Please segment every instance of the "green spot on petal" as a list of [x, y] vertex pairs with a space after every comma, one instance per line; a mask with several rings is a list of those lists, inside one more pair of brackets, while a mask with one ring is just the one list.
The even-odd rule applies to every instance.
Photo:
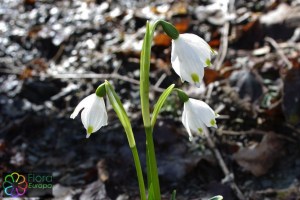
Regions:
[[210, 47], [211, 52], [214, 56], [215, 55], [217, 54], [215, 50]]
[[216, 125], [216, 123], [215, 119], [212, 119], [210, 122], [211, 125], [214, 126]]
[[211, 63], [210, 59], [206, 59], [206, 60], [205, 62], [208, 67], [209, 65], [210, 67]]
[[92, 126], [88, 126], [87, 130], [87, 134], [91, 134], [93, 131], [93, 127]]
[[191, 76], [192, 80], [196, 83], [199, 83], [200, 82], [199, 77], [196, 73], [192, 73]]
[[203, 129], [202, 128], [198, 128], [199, 133], [202, 134], [203, 133]]

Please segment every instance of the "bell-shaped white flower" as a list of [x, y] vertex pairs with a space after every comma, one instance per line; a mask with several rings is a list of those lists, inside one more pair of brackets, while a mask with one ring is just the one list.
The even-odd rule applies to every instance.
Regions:
[[211, 65], [211, 54], [215, 53], [211, 48], [203, 39], [198, 36], [194, 34], [184, 33], [186, 34], [180, 34], [178, 38], [172, 41], [171, 63], [174, 70], [181, 78], [182, 81], [186, 81], [194, 84], [198, 87], [200, 87], [200, 82], [203, 78], [204, 74], [204, 67]]
[[70, 118], [74, 119], [79, 113], [82, 109], [81, 116], [81, 120], [84, 126], [87, 131], [87, 138], [89, 137], [91, 133], [93, 133], [97, 131], [103, 126], [107, 125], [108, 116], [106, 111], [104, 99], [102, 97], [98, 97], [95, 93], [88, 96], [81, 101], [76, 107], [74, 111], [71, 115]]
[[192, 133], [192, 131], [197, 132], [201, 134], [206, 130], [206, 127], [213, 127], [217, 128], [216, 121], [216, 119], [219, 115], [214, 112], [205, 102], [198, 100], [190, 98], [184, 104], [184, 109], [182, 115], [182, 122], [185, 128], [186, 128], [190, 138], [191, 139], [193, 138]]

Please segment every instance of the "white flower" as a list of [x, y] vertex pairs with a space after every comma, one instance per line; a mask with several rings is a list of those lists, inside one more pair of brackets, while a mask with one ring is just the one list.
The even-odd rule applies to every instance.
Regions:
[[202, 133], [206, 130], [206, 126], [209, 127], [213, 127], [217, 128], [216, 122], [215, 118], [216, 119], [219, 115], [214, 112], [205, 102], [198, 100], [190, 98], [189, 99], [189, 100], [184, 103], [184, 109], [182, 115], [182, 122], [185, 128], [186, 128], [190, 138], [191, 140], [193, 137], [191, 131], [197, 132], [201, 134]]
[[81, 101], [76, 107], [74, 111], [71, 115], [70, 118], [74, 119], [79, 113], [83, 108], [83, 110], [81, 114], [81, 120], [84, 126], [87, 131], [87, 138], [89, 137], [91, 133], [93, 133], [97, 131], [103, 126], [107, 125], [107, 121], [108, 119], [106, 110], [104, 100], [102, 97], [98, 97], [95, 93], [88, 96]]
[[185, 34], [180, 34], [178, 38], [172, 41], [172, 47], [171, 58], [172, 66], [175, 72], [181, 77], [182, 81], [186, 81], [194, 84], [198, 87], [200, 86], [200, 82], [203, 78], [204, 74], [204, 67], [211, 65], [211, 54], [214, 53], [210, 47], [203, 39], [196, 35], [187, 33]]

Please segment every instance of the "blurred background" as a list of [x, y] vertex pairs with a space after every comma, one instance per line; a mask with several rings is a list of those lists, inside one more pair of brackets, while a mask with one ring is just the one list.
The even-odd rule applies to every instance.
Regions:
[[196, 137], [191, 143], [181, 123], [181, 114], [183, 106], [174, 94], [169, 97], [158, 120], [154, 135], [163, 199], [170, 199], [171, 191], [177, 189], [177, 200], [200, 200], [219, 194], [223, 195], [225, 200], [244, 199], [300, 200], [300, 194], [300, 47], [300, 0], [266, 0], [230, 0], [148, 1], [126, 0], [122, 1], [82, 0], [0, 0], [0, 168], [0, 174], [11, 171], [34, 172], [50, 172], [56, 180], [52, 192], [37, 195], [42, 199], [139, 199], [138, 184], [131, 154], [124, 132], [112, 108], [108, 104], [109, 125], [87, 138], [79, 116], [74, 121], [69, 118], [75, 107], [83, 98], [95, 91], [96, 87], [106, 79], [113, 84], [131, 118], [141, 160], [145, 171], [145, 140], [140, 109], [139, 90], [139, 58], [147, 20], [164, 19], [174, 24], [181, 33], [189, 32], [201, 36], [218, 52], [211, 67], [206, 68], [204, 80], [199, 88], [181, 82], [171, 67], [170, 59], [171, 41], [161, 30], [157, 29], [152, 48], [150, 98], [153, 106], [162, 91], [172, 83], [186, 91], [191, 97], [205, 101], [220, 114], [218, 129], [211, 129], [209, 138]]

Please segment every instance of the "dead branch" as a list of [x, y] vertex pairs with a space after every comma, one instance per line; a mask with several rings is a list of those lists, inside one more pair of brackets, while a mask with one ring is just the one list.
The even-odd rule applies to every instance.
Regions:
[[288, 69], [290, 69], [294, 66], [292, 64], [285, 55], [281, 48], [280, 48], [278, 44], [273, 38], [267, 37], [266, 36], [265, 41], [266, 41], [272, 45], [275, 49], [277, 53], [285, 63], [286, 64]]
[[246, 198], [238, 187], [234, 180], [234, 174], [230, 172], [227, 166], [224, 161], [220, 152], [217, 148], [209, 133], [205, 131], [204, 130], [208, 145], [209, 147], [213, 152], [225, 176], [225, 178], [221, 181], [224, 183], [229, 182], [232, 189], [235, 193], [239, 200], [245, 200]]
[[[110, 79], [116, 79], [121, 80], [132, 83], [133, 84], [138, 85], [141, 83], [137, 80], [123, 75], [115, 74], [100, 74], [88, 73], [84, 74], [72, 73], [66, 73], [62, 74], [53, 74], [35, 75], [34, 76], [47, 78], [62, 79], [103, 79], [101, 80]], [[13, 74], [21, 75], [22, 73], [18, 71], [14, 71], [2, 69], [1, 68], [0, 73]], [[155, 86], [151, 85], [150, 88], [155, 91], [158, 92], [162, 92], [165, 90], [164, 89], [157, 86]]]

